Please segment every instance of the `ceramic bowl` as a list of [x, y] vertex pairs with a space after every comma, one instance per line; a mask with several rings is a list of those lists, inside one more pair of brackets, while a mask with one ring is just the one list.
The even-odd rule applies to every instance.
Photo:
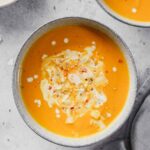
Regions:
[[18, 0], [0, 0], [0, 8], [7, 6], [16, 2]]
[[[30, 38], [26, 41], [18, 55], [15, 65], [13, 75], [13, 93], [16, 105], [18, 110], [26, 124], [36, 133], [40, 136], [47, 140], [57, 144], [62, 145], [73, 147], [77, 147], [86, 146], [99, 142], [100, 144], [105, 142], [105, 141], [109, 140], [109, 137], [122, 126], [129, 116], [134, 105], [137, 88], [137, 74], [135, 64], [133, 60], [133, 58], [129, 49], [120, 37], [113, 31], [109, 28], [102, 24], [95, 21], [83, 18], [75, 17], [71, 17], [69, 18], [65, 18], [56, 20], [48, 23], [40, 28], [32, 34]], [[93, 28], [102, 32], [106, 34], [116, 42], [121, 49], [125, 56], [128, 65], [130, 77], [130, 88], [127, 100], [125, 105], [122, 111], [112, 124], [110, 125], [103, 131], [87, 137], [79, 138], [70, 138], [61, 136], [53, 133], [40, 126], [37, 122], [36, 123], [27, 110], [23, 101], [21, 97], [19, 85], [19, 80], [21, 65], [24, 57], [31, 46], [34, 42], [44, 34], [49, 31], [53, 29], [65, 25], [84, 25]]]
[[150, 22], [142, 22], [130, 19], [127, 18], [120, 15], [113, 10], [106, 4], [104, 0], [96, 0], [103, 10], [108, 14], [114, 18], [120, 21], [129, 25], [140, 27], [150, 27]]

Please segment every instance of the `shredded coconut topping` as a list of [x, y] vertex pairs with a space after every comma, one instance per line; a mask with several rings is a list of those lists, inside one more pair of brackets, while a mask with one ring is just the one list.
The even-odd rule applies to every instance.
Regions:
[[[56, 55], [50, 56], [43, 60], [42, 66], [41, 71], [42, 69], [42, 79], [40, 83], [40, 87], [44, 100], [48, 103], [49, 107], [57, 106], [60, 111], [66, 114], [66, 123], [71, 124], [75, 122], [79, 118], [84, 116], [88, 111], [91, 115], [91, 118], [95, 119], [99, 119], [100, 115], [99, 109], [107, 100], [107, 98], [103, 90], [103, 89], [107, 84], [108, 82], [104, 72], [104, 63], [99, 59], [93, 58], [93, 54], [97, 46], [92, 46], [90, 47], [86, 47], [83, 52], [79, 52], [74, 50], [66, 50]], [[59, 114], [57, 110], [56, 109], [56, 114]], [[55, 116], [59, 118], [59, 115]]]
[[47, 54], [43, 54], [42, 57], [42, 59], [44, 59], [48, 57], [48, 55]]
[[41, 107], [41, 100], [39, 99], [35, 99], [34, 102], [38, 107]]

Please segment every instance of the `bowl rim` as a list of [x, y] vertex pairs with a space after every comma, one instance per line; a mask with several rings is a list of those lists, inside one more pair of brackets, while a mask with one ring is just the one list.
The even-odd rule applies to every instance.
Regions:
[[105, 0], [96, 0], [96, 1], [98, 4], [108, 15], [117, 20], [120, 22], [124, 23], [131, 26], [145, 28], [149, 28], [150, 26], [150, 21], [148, 22], [142, 22], [131, 19], [129, 19], [120, 15], [113, 10], [103, 2]]
[[[128, 118], [131, 112], [135, 102], [135, 97], [137, 92], [138, 78], [137, 70], [135, 64], [133, 57], [131, 53], [131, 52], [127, 46], [117, 33], [105, 25], [101, 23], [91, 19], [79, 17], [66, 17], [58, 19], [57, 19], [47, 23], [39, 28], [31, 34], [31, 35], [26, 41], [19, 52], [19, 53], [16, 60], [13, 72], [13, 76], [12, 87], [14, 99], [17, 109], [21, 116], [24, 121], [28, 127], [38, 135], [43, 138], [50, 142], [63, 146], [70, 147], [82, 147], [91, 145], [99, 142], [102, 143], [103, 143], [110, 137], [120, 128], [121, 128]], [[31, 122], [33, 120], [33, 122], [34, 120], [29, 113], [25, 107], [24, 105], [24, 110], [21, 109], [21, 106], [23, 109], [23, 104], [21, 104], [23, 100], [22, 99], [20, 96], [19, 90], [18, 87], [18, 79], [20, 67], [22, 61], [20, 60], [23, 58], [21, 53], [24, 53], [24, 48], [35, 35], [47, 26], [49, 25], [49, 26], [53, 23], [70, 20], [75, 20], [73, 19], [77, 19], [81, 21], [87, 21], [95, 23], [97, 25], [102, 27], [106, 30], [107, 30], [115, 36], [124, 47], [126, 51], [129, 58], [130, 58], [131, 64], [133, 68], [135, 83], [135, 88], [133, 94], [132, 102], [129, 107], [127, 112], [123, 115], [125, 115], [124, 118], [122, 116], [122, 121], [120, 124], [114, 125], [116, 126], [115, 129], [108, 133], [102, 138], [96, 139], [96, 135], [89, 136], [82, 138], [78, 138], [77, 140], [74, 138], [70, 138], [59, 135], [57, 135], [54, 133], [47, 132], [46, 136], [43, 132], [46, 131], [45, 129], [41, 130], [42, 126], [39, 125], [36, 121], [34, 122], [38, 127], [34, 127]], [[52, 136], [56, 136], [55, 139], [47, 135], [49, 134]], [[96, 134], [100, 136], [99, 137], [103, 134], [101, 132]], [[31, 118], [32, 120], [30, 120], [29, 119], [30, 116]], [[116, 120], [116, 118], [114, 122], [118, 122]], [[107, 128], [103, 131], [107, 130], [108, 126]], [[128, 101], [130, 100], [127, 100], [128, 104], [129, 103]], [[93, 140], [90, 139], [94, 138], [93, 139]], [[88, 142], [85, 141], [90, 141]], [[95, 137], [95, 141], [94, 139]], [[65, 139], [65, 143], [64, 141]]]
[[2, 5], [0, 5], [0, 8], [2, 8], [10, 5], [18, 1], [19, 0], [11, 0], [11, 1]]

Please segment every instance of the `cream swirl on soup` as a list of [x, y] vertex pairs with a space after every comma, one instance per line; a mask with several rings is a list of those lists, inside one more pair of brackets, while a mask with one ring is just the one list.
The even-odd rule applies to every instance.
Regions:
[[104, 63], [100, 59], [92, 57], [96, 47], [93, 45], [85, 48], [83, 52], [73, 50], [69, 50], [69, 49], [55, 55], [48, 57], [43, 60], [42, 69], [42, 79], [40, 83], [40, 88], [42, 92], [44, 100], [48, 103], [49, 107], [53, 107], [55, 104], [60, 109], [66, 114], [66, 123], [73, 123], [79, 118], [83, 116], [88, 112], [90, 112], [92, 118], [98, 119], [100, 116], [98, 109], [107, 101], [107, 97], [103, 91], [103, 87], [109, 82], [105, 76], [104, 69]]

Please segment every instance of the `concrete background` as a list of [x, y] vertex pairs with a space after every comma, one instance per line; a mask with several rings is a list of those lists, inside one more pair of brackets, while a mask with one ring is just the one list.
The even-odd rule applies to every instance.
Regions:
[[[130, 26], [122, 23], [112, 18], [103, 11], [100, 7], [95, 0], [19, 0], [14, 5], [8, 6], [4, 8], [0, 8], [0, 150], [65, 150], [72, 150], [72, 148], [64, 148], [48, 142], [44, 140], [38, 136], [28, 128], [21, 118], [17, 110], [13, 100], [11, 82], [12, 84], [12, 76], [13, 66], [18, 53], [23, 44], [31, 34], [41, 26], [46, 23], [52, 20], [68, 16], [79, 16], [87, 18], [93, 19], [100, 22], [105, 24], [117, 32], [124, 40], [129, 47], [132, 53], [136, 63], [140, 80], [140, 85], [144, 80], [144, 73], [146, 68], [150, 67], [150, 28], [139, 28]], [[83, 149], [98, 149], [94, 146], [87, 148], [80, 148]]]

